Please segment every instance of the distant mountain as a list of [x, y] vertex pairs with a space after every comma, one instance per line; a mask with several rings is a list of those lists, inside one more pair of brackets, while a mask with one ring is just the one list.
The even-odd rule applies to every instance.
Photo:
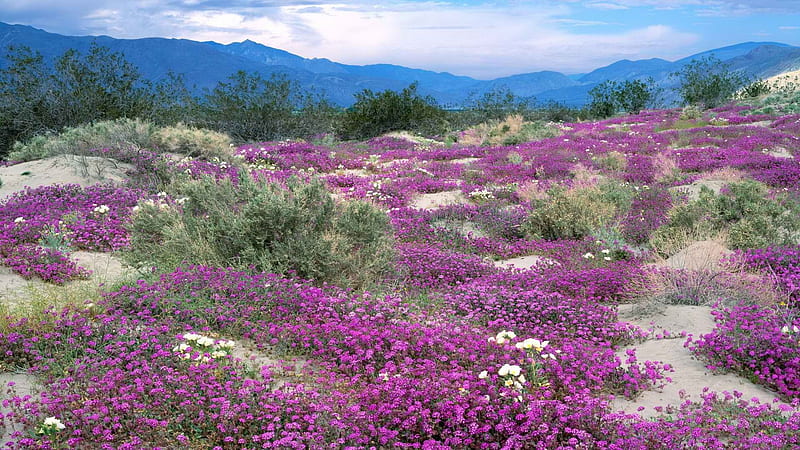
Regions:
[[[534, 98], [538, 101], [556, 101], [573, 106], [585, 104], [593, 87], [606, 80], [620, 81], [651, 78], [668, 89], [676, 83], [668, 77], [690, 61], [711, 55], [750, 77], [766, 77], [788, 70], [800, 68], [800, 48], [773, 42], [748, 42], [706, 51], [672, 62], [657, 58], [637, 61], [622, 60], [587, 73], [568, 76], [558, 72], [544, 71], [520, 74], [489, 80], [478, 80], [470, 77], [387, 64], [347, 65], [321, 58], [310, 59], [248, 40], [225, 45], [214, 42], [200, 42], [182, 39], [147, 38], [143, 39], [117, 39], [106, 36], [65, 36], [22, 25], [11, 25], [0, 22], [0, 49], [12, 45], [24, 45], [38, 51], [50, 62], [71, 48], [85, 52], [93, 42], [121, 53], [136, 66], [146, 79], [160, 80], [170, 72], [184, 74], [187, 84], [197, 92], [209, 89], [239, 70], [257, 73], [265, 77], [279, 74], [297, 82], [301, 88], [320, 92], [337, 104], [344, 106], [352, 104], [355, 94], [364, 89], [379, 91], [387, 89], [398, 90], [418, 81], [420, 93], [431, 96], [441, 104], [452, 106], [462, 104], [471, 94], [480, 95], [497, 88], [506, 88], [519, 97]], [[0, 52], [0, 67], [7, 65], [4, 52]]]

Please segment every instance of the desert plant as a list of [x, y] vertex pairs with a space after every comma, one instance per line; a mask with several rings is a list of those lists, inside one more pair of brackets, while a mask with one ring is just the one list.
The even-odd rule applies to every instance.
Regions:
[[124, 260], [135, 267], [154, 267], [161, 270], [171, 270], [185, 262], [296, 275], [321, 282], [334, 281], [350, 287], [364, 287], [379, 280], [389, 269], [392, 259], [390, 231], [387, 216], [367, 203], [347, 203], [337, 206], [320, 181], [305, 182], [292, 178], [284, 185], [256, 181], [244, 176], [238, 186], [228, 180], [218, 181], [210, 178], [178, 181], [169, 188], [179, 199], [173, 202], [164, 197], [141, 203], [130, 225], [131, 246], [124, 254]]
[[148, 148], [153, 146], [153, 134], [156, 128], [153, 124], [137, 119], [122, 119], [97, 122], [65, 129], [62, 133], [55, 135], [45, 135], [37, 136], [23, 143], [19, 142], [15, 143], [12, 152], [8, 155], [9, 159], [19, 161], [27, 161], [51, 156], [69, 154], [85, 155], [89, 150], [100, 149], [115, 149]]
[[548, 192], [549, 196], [547, 200], [535, 202], [533, 210], [522, 224], [523, 231], [532, 236], [549, 240], [564, 239], [578, 239], [590, 234], [594, 230], [609, 222], [616, 215], [616, 209], [612, 202], [603, 198], [603, 192], [595, 187], [568, 190], [558, 187]]
[[152, 136], [153, 145], [160, 150], [170, 152], [185, 154], [190, 157], [202, 157], [208, 159], [215, 157], [223, 159], [230, 156], [232, 141], [230, 137], [226, 134], [206, 129], [192, 127], [179, 122], [178, 124], [157, 129]]
[[368, 89], [356, 94], [356, 102], [343, 114], [338, 132], [348, 139], [368, 138], [377, 136], [392, 131], [405, 130], [427, 135], [439, 134], [446, 130], [447, 125], [445, 112], [437, 106], [432, 98], [420, 95], [417, 90], [419, 84], [413, 83], [399, 92], [388, 90], [376, 93]]
[[800, 218], [798, 218], [798, 205], [783, 196], [769, 197], [767, 187], [753, 180], [730, 183], [726, 192], [716, 196], [709, 188], [702, 186], [698, 199], [675, 207], [670, 211], [668, 223], [657, 230], [651, 238], [651, 246], [660, 253], [664, 247], [673, 247], [672, 243], [678, 241], [687, 236], [710, 236], [722, 232], [728, 233], [728, 244], [733, 248], [759, 248], [771, 245], [786, 245], [794, 242], [800, 229]]
[[678, 78], [679, 84], [678, 91], [686, 104], [706, 108], [713, 108], [719, 106], [733, 97], [739, 88], [746, 83], [746, 78], [741, 74], [729, 71], [729, 66], [712, 56], [694, 60], [685, 65], [681, 70], [672, 74], [672, 76]]

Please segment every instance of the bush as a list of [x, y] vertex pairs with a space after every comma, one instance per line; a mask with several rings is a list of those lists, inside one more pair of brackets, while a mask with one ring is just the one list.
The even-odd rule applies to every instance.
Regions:
[[391, 232], [387, 216], [369, 204], [354, 202], [336, 206], [322, 183], [318, 181], [308, 183], [291, 178], [285, 186], [259, 182], [243, 177], [238, 187], [228, 180], [218, 181], [209, 178], [177, 182], [170, 189], [179, 199], [174, 202], [162, 197], [157, 201], [142, 202], [130, 225], [131, 247], [124, 254], [125, 261], [136, 267], [154, 267], [165, 272], [185, 263], [241, 268], [283, 274], [290, 274], [322, 282], [334, 282], [344, 286], [362, 288], [379, 281], [387, 274], [393, 260]]
[[668, 223], [654, 232], [650, 242], [655, 250], [675, 246], [670, 244], [680, 240], [681, 236], [709, 237], [721, 233], [727, 233], [729, 246], [736, 249], [761, 248], [773, 245], [786, 245], [794, 243], [800, 231], [800, 219], [798, 205], [786, 198], [779, 196], [771, 198], [765, 185], [752, 180], [729, 184], [727, 192], [717, 196], [709, 189], [703, 186], [697, 200], [678, 206], [671, 211]]
[[374, 137], [392, 131], [406, 130], [425, 135], [434, 135], [442, 133], [447, 130], [446, 113], [434, 103], [433, 98], [421, 96], [417, 91], [417, 83], [413, 83], [399, 92], [388, 90], [379, 93], [375, 93], [367, 89], [356, 94], [356, 102], [343, 115], [339, 130], [340, 134], [347, 139], [364, 139]]
[[8, 156], [9, 160], [20, 161], [27, 161], [65, 154], [86, 154], [89, 150], [98, 149], [115, 149], [146, 148], [153, 147], [155, 126], [150, 123], [137, 119], [123, 119], [104, 121], [65, 129], [61, 134], [37, 136], [23, 143], [18, 142], [14, 144], [13, 150]]
[[154, 132], [152, 138], [154, 146], [163, 151], [185, 154], [190, 157], [203, 157], [207, 159], [215, 157], [222, 159], [231, 155], [230, 147], [233, 141], [227, 134], [205, 129], [191, 127], [181, 123], [176, 125], [160, 128]]
[[589, 90], [591, 101], [587, 108], [592, 116], [602, 118], [610, 117], [620, 111], [630, 114], [636, 114], [656, 100], [656, 88], [652, 79], [645, 80], [628, 80], [620, 83], [609, 79]]
[[606, 224], [616, 215], [616, 209], [614, 203], [604, 197], [603, 191], [596, 187], [568, 190], [557, 188], [550, 191], [548, 200], [537, 201], [533, 210], [523, 223], [522, 228], [526, 233], [536, 238], [542, 238], [550, 240], [565, 239], [579, 239]]
[[713, 56], [694, 60], [685, 65], [681, 70], [671, 75], [679, 79], [679, 85], [678, 90], [686, 104], [707, 108], [713, 108], [719, 106], [733, 97], [739, 88], [745, 84], [747, 80], [743, 75], [729, 71], [729, 66], [723, 63]]

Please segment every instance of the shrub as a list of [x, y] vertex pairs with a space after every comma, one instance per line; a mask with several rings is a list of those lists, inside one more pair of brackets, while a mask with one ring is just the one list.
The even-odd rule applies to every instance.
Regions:
[[181, 196], [176, 202], [162, 196], [158, 201], [142, 202], [130, 225], [131, 248], [124, 253], [125, 261], [137, 267], [155, 267], [161, 270], [170, 270], [185, 262], [255, 270], [284, 274], [290, 273], [320, 282], [331, 281], [347, 286], [360, 288], [380, 280], [391, 267], [392, 256], [389, 222], [385, 214], [366, 203], [346, 203], [336, 206], [321, 181], [304, 182], [292, 178], [283, 186], [272, 183], [262, 183], [243, 176], [238, 186], [228, 180], [216, 181], [210, 178], [178, 182], [170, 190]]
[[182, 123], [161, 128], [154, 132], [152, 138], [154, 146], [163, 151], [185, 154], [191, 157], [203, 157], [207, 159], [215, 157], [223, 159], [230, 155], [231, 138], [226, 134], [206, 129], [190, 127]]
[[728, 233], [728, 242], [733, 249], [761, 248], [773, 245], [787, 245], [794, 242], [800, 229], [800, 217], [798, 217], [798, 205], [783, 196], [769, 197], [767, 187], [753, 179], [729, 184], [727, 191], [720, 195], [716, 195], [708, 188], [702, 187], [698, 199], [674, 208], [670, 212], [668, 223], [656, 231], [651, 239], [651, 245], [656, 251], [665, 248], [665, 244], [675, 241], [674, 236], [709, 236], [723, 232]]
[[427, 135], [439, 134], [446, 130], [447, 126], [445, 112], [435, 104], [432, 98], [421, 96], [417, 91], [417, 83], [413, 83], [399, 92], [388, 90], [376, 93], [366, 89], [356, 95], [356, 101], [343, 115], [339, 131], [346, 139], [359, 139], [375, 137], [390, 131], [406, 130]]
[[570, 190], [555, 188], [549, 192], [549, 199], [544, 201], [537, 201], [532, 212], [525, 220], [522, 225], [522, 229], [527, 233], [537, 238], [542, 238], [550, 240], [563, 239], [580, 239], [610, 221], [616, 215], [616, 209], [614, 203], [604, 197], [603, 193], [598, 187], [590, 187]]
[[630, 114], [636, 114], [656, 100], [656, 90], [652, 79], [645, 80], [627, 80], [623, 82], [618, 82], [611, 80], [607, 80], [591, 89], [589, 93], [591, 101], [587, 108], [592, 116], [602, 118], [610, 117], [620, 111]]
[[155, 128], [151, 123], [136, 119], [122, 119], [98, 122], [65, 129], [61, 134], [37, 136], [24, 143], [18, 142], [14, 144], [13, 150], [8, 156], [9, 160], [22, 161], [27, 161], [65, 154], [86, 154], [89, 150], [98, 149], [120, 149], [152, 147]]
[[679, 85], [678, 90], [686, 104], [707, 108], [713, 108], [719, 106], [733, 97], [739, 88], [747, 82], [743, 75], [729, 71], [729, 66], [723, 63], [714, 57], [706, 57], [689, 62], [679, 71], [671, 75], [679, 79]]

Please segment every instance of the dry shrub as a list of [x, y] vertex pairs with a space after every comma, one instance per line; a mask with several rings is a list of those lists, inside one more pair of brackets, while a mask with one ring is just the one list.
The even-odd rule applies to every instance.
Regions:
[[727, 167], [718, 168], [701, 176], [701, 180], [733, 182], [743, 181], [747, 177], [743, 172], [737, 169], [726, 166]]
[[516, 192], [520, 199], [527, 202], [543, 201], [549, 198], [548, 192], [549, 188], [548, 183], [543, 183], [538, 180], [529, 180], [520, 184]]
[[153, 133], [154, 145], [162, 151], [183, 154], [192, 157], [202, 157], [209, 159], [216, 157], [223, 160], [230, 159], [232, 139], [226, 134], [206, 129], [191, 127], [181, 123], [174, 126], [163, 127]]
[[491, 146], [514, 145], [525, 142], [556, 136], [561, 132], [556, 125], [538, 121], [530, 122], [525, 121], [522, 115], [511, 115], [500, 121], [491, 121], [480, 124], [461, 133], [458, 139], [459, 144], [467, 146], [474, 145]]
[[653, 161], [656, 182], [667, 182], [678, 179], [680, 171], [676, 161], [670, 156], [661, 153], [656, 155]]
[[725, 306], [731, 306], [743, 303], [758, 304], [763, 306], [776, 305], [785, 300], [785, 296], [767, 277], [750, 274], [732, 265], [729, 271], [705, 270], [688, 270], [659, 267], [651, 267], [644, 276], [632, 281], [629, 286], [628, 297], [634, 302], [646, 305], [651, 303], [680, 305], [707, 306], [719, 303]]
[[619, 171], [624, 170], [627, 166], [627, 158], [623, 153], [616, 151], [612, 151], [603, 155], [592, 157], [593, 161], [600, 167], [609, 171]]
[[603, 176], [599, 171], [589, 167], [587, 167], [580, 163], [578, 163], [569, 170], [573, 178], [573, 187], [589, 187], [595, 185], [604, 178]]

